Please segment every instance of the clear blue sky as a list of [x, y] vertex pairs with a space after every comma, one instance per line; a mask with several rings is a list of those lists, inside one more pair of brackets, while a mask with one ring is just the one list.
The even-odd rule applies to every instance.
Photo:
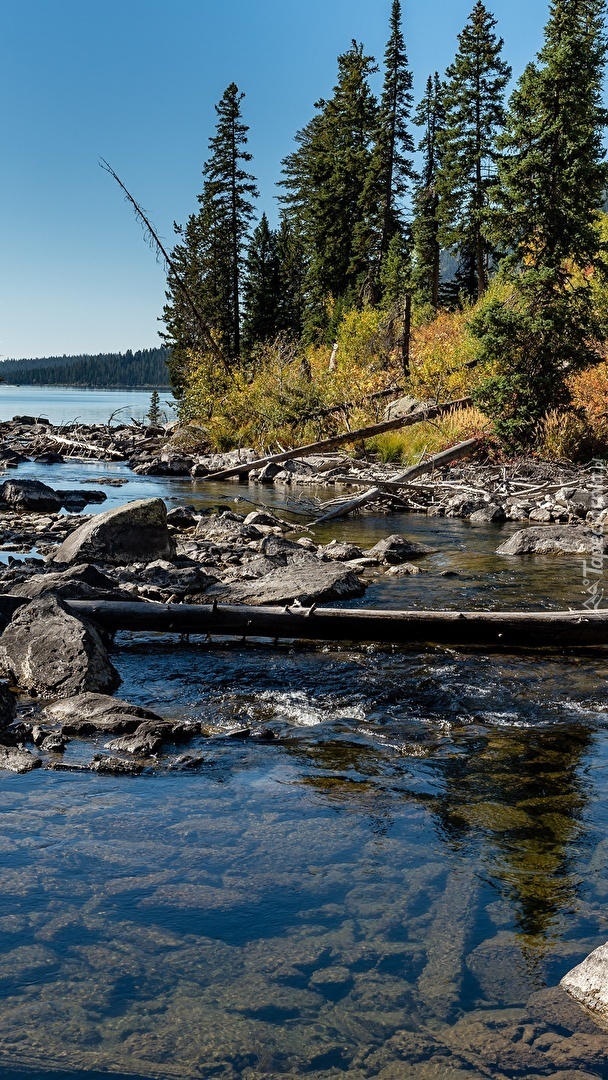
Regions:
[[[275, 219], [274, 185], [280, 176], [280, 159], [291, 150], [294, 132], [311, 118], [314, 100], [328, 95], [335, 80], [337, 56], [356, 38], [380, 59], [386, 42], [390, 0], [0, 0], [0, 357], [17, 357], [133, 349], [158, 345], [158, 319], [163, 303], [164, 276], [113, 180], [97, 166], [99, 155], [107, 158], [171, 244], [173, 220], [182, 221], [196, 206], [207, 142], [215, 124], [214, 104], [233, 79], [245, 93], [244, 112], [261, 193], [260, 207]], [[457, 34], [470, 13], [474, 0], [404, 0], [404, 28], [418, 95], [430, 71], [443, 71], [454, 55]], [[548, 0], [497, 0], [489, 5], [498, 19], [507, 57], [516, 77], [541, 45]]]

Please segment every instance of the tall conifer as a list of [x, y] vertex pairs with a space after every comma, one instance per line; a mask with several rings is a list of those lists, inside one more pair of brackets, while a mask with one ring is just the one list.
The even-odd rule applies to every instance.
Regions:
[[247, 250], [246, 273], [243, 291], [243, 345], [245, 350], [249, 350], [258, 343], [275, 335], [280, 327], [280, 269], [277, 233], [270, 228], [267, 216], [264, 212], [261, 219], [252, 236]]
[[503, 42], [495, 33], [496, 21], [481, 1], [477, 0], [467, 24], [459, 36], [459, 48], [454, 62], [447, 70], [444, 96], [445, 126], [440, 135], [441, 167], [438, 179], [438, 190], [441, 201], [441, 244], [456, 253], [459, 261], [459, 285], [466, 294], [479, 297], [485, 292], [490, 267], [496, 251], [487, 234], [489, 202], [488, 191], [495, 178], [495, 139], [504, 121], [504, 93], [512, 71], [501, 57]]
[[415, 123], [424, 129], [418, 150], [422, 153], [422, 167], [416, 178], [414, 194], [414, 214], [412, 226], [413, 246], [413, 282], [419, 300], [423, 303], [429, 303], [436, 309], [439, 303], [440, 253], [439, 232], [440, 228], [438, 182], [438, 175], [440, 162], [439, 143], [444, 121], [442, 86], [439, 74], [428, 77], [425, 94], [416, 111], [414, 118]]
[[592, 279], [607, 272], [597, 213], [603, 201], [608, 179], [602, 135], [608, 118], [601, 95], [606, 61], [605, 0], [553, 0], [543, 46], [536, 63], [528, 65], [511, 99], [505, 132], [500, 141], [500, 179], [494, 223], [497, 238], [512, 249], [503, 268], [507, 301], [493, 300], [472, 324], [482, 344], [482, 358], [491, 361], [497, 371], [479, 391], [480, 404], [494, 417], [498, 431], [514, 445], [525, 445], [533, 439], [536, 423], [546, 410], [568, 403], [567, 377], [573, 371], [599, 359], [597, 344], [608, 328], [599, 324], [592, 294]]

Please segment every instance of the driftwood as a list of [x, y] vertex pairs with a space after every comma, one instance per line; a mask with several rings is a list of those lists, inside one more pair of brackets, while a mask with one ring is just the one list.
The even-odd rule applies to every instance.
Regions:
[[[360, 609], [280, 607], [255, 607], [239, 605], [201, 605], [106, 601], [65, 601], [67, 607], [76, 615], [88, 617], [109, 632], [121, 630], [241, 637], [260, 637], [322, 641], [374, 642], [396, 644], [433, 644], [482, 647], [488, 649], [511, 647], [583, 647], [608, 645], [608, 611], [509, 612], [399, 611]], [[7, 604], [21, 602], [21, 598], [5, 597]]]
[[96, 457], [109, 458], [115, 460], [124, 460], [124, 454], [110, 448], [95, 445], [82, 440], [71, 439], [65, 436], [55, 434], [51, 435], [50, 434], [46, 437], [46, 441], [70, 448], [81, 453], [88, 452]]
[[419, 409], [405, 416], [386, 421], [282, 452], [264, 457], [207, 475], [204, 480], [221, 480], [234, 476], [247, 474], [252, 471], [260, 469], [269, 464], [278, 464], [293, 459], [331, 450], [338, 446], [359, 441], [364, 441], [377, 435], [439, 417], [453, 411], [469, 407], [472, 399], [468, 397], [449, 402]]
[[[406, 485], [412, 480], [419, 476], [450, 463], [461, 459], [471, 453], [480, 443], [480, 439], [474, 438], [460, 443], [455, 446], [432, 457], [426, 461], [411, 467], [396, 476], [385, 485], [381, 482], [370, 488], [357, 497], [332, 508], [311, 524], [320, 524], [336, 518], [345, 516], [369, 502], [373, 501], [381, 495], [384, 487], [389, 489]], [[363, 481], [355, 481], [355, 483], [366, 483]]]

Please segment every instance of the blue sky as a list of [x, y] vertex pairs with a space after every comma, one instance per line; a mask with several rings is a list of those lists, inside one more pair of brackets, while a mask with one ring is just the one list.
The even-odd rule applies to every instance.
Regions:
[[[312, 116], [314, 100], [330, 93], [336, 75], [336, 58], [355, 38], [380, 59], [386, 42], [390, 0], [0, 0], [0, 357], [18, 357], [133, 349], [158, 345], [157, 320], [163, 304], [164, 276], [114, 182], [98, 167], [98, 156], [105, 156], [151, 216], [164, 238], [172, 243], [172, 221], [182, 221], [196, 206], [207, 142], [215, 124], [214, 104], [233, 79], [246, 94], [244, 113], [261, 193], [260, 208], [276, 217], [274, 197], [282, 157], [291, 150], [293, 134]], [[405, 32], [418, 95], [430, 71], [443, 71], [454, 55], [457, 35], [469, 15], [474, 0], [403, 0]], [[492, 6], [505, 42], [505, 55], [517, 76], [540, 46], [548, 9], [547, 0], [496, 0]]]

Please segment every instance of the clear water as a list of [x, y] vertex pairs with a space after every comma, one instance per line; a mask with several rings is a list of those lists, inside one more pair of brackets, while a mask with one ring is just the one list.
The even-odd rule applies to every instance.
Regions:
[[[487, 656], [449, 649], [303, 648], [230, 645], [123, 634], [112, 656], [124, 679], [120, 694], [171, 717], [197, 717], [210, 733], [187, 748], [204, 759], [196, 772], [171, 771], [163, 764], [137, 779], [42, 771], [0, 780], [0, 1057], [8, 1080], [29, 1077], [98, 1080], [101, 1076], [158, 1078], [380, 1077], [385, 1080], [529, 1077], [608, 1077], [608, 1036], [557, 988], [562, 975], [608, 938], [608, 656]], [[436, 547], [423, 576], [375, 581], [359, 603], [404, 607], [581, 607], [582, 569], [579, 559], [504, 560], [493, 553], [512, 528], [410, 517], [360, 518], [325, 531], [367, 544], [398, 530]], [[282, 503], [286, 490], [131, 476], [123, 466], [72, 464], [62, 467], [22, 466], [18, 473], [66, 486], [111, 475], [130, 477], [122, 488], [105, 487], [111, 501], [160, 494], [171, 504], [249, 506], [244, 501]], [[224, 730], [245, 724], [273, 729], [275, 741], [225, 739]], [[93, 741], [68, 747], [67, 761], [94, 753]]]

